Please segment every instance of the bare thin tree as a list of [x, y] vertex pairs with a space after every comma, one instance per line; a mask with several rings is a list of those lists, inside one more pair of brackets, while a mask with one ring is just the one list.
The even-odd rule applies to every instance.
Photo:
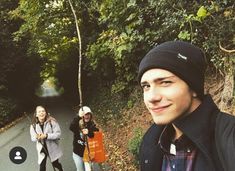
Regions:
[[68, 0], [73, 14], [75, 21], [77, 34], [79, 45], [79, 56], [78, 71], [78, 88], [79, 96], [80, 104], [80, 108], [83, 104], [82, 95], [81, 78], [81, 71], [82, 55], [82, 45], [80, 33], [78, 22], [77, 16], [76, 14], [72, 3], [71, 0]]

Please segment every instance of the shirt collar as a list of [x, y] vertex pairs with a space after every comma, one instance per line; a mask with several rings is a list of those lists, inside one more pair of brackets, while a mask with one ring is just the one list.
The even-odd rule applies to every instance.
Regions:
[[165, 153], [169, 154], [176, 155], [176, 151], [184, 151], [191, 152], [195, 147], [191, 140], [186, 136], [184, 134], [177, 139], [173, 141], [173, 136], [174, 138], [175, 131], [172, 125], [170, 124], [166, 126], [162, 132], [162, 133], [159, 139], [159, 143], [161, 150]]

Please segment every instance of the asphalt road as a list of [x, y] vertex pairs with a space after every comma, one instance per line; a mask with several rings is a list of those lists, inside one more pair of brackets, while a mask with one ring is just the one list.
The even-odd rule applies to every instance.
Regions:
[[[38, 169], [37, 159], [37, 155], [35, 143], [31, 141], [30, 136], [29, 130], [30, 124], [29, 120], [25, 118], [14, 126], [4, 132], [0, 134], [0, 171], [37, 171]], [[72, 137], [73, 137], [72, 133], [69, 129], [69, 125], [71, 121], [76, 114], [71, 107], [58, 97], [49, 97], [42, 99], [42, 103], [47, 105], [48, 111], [52, 116], [56, 118], [60, 125], [62, 133], [62, 136], [60, 141], [60, 145], [62, 149], [64, 154], [60, 161], [65, 171], [75, 171], [76, 169], [72, 157]], [[24, 163], [19, 164], [15, 164], [10, 160], [9, 155], [10, 150], [17, 146], [23, 147], [27, 153], [27, 157]], [[47, 162], [47, 171], [54, 171], [48, 159]]]

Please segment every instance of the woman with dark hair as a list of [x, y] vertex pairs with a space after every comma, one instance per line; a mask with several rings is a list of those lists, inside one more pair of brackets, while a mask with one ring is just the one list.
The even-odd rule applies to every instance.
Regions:
[[30, 130], [31, 140], [36, 143], [36, 147], [38, 155], [38, 163], [40, 167], [40, 171], [46, 171], [46, 164], [47, 158], [48, 156], [50, 160], [54, 169], [54, 171], [56, 167], [59, 171], [63, 171], [61, 163], [59, 163], [59, 159], [63, 154], [58, 144], [61, 135], [61, 131], [58, 122], [53, 117], [49, 116], [49, 115], [46, 110], [43, 106], [37, 106], [35, 112], [32, 125], [30, 126]]
[[70, 129], [73, 133], [74, 134], [73, 143], [73, 159], [77, 169], [77, 171], [90, 171], [91, 169], [89, 162], [84, 162], [83, 159], [85, 147], [87, 144], [87, 136], [90, 138], [94, 137], [94, 132], [99, 130], [92, 119], [92, 113], [90, 108], [86, 106], [84, 106], [80, 108], [78, 115], [73, 120], [70, 125]]

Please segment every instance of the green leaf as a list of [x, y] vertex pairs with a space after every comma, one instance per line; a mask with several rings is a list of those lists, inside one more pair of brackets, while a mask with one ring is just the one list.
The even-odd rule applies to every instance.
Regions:
[[190, 33], [189, 32], [184, 30], [185, 31], [180, 31], [179, 35], [178, 33], [178, 38], [180, 38], [182, 40], [190, 40]]
[[198, 17], [205, 18], [207, 15], [208, 14], [206, 8], [203, 6], [201, 6], [198, 11], [197, 14]]
[[135, 6], [136, 4], [136, 0], [130, 0], [130, 1], [127, 5], [127, 7]]

